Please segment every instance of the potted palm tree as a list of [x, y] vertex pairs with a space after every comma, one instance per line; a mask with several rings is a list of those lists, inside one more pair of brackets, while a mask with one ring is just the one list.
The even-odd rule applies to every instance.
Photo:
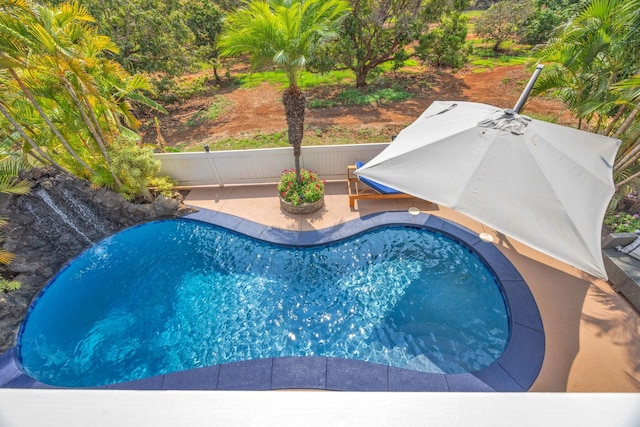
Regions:
[[[300, 153], [303, 136], [306, 99], [298, 83], [299, 73], [304, 69], [308, 57], [319, 45], [335, 37], [338, 33], [339, 24], [349, 10], [349, 4], [343, 0], [255, 0], [227, 15], [219, 42], [221, 55], [227, 57], [249, 53], [252, 71], [269, 64], [286, 72], [289, 86], [284, 90], [282, 100], [285, 110], [288, 129], [288, 139], [293, 148], [295, 180], [298, 186], [303, 186], [303, 175], [300, 165]], [[292, 212], [289, 208], [290, 203], [281, 198], [281, 204], [285, 210]], [[281, 181], [286, 180], [291, 171], [284, 171]], [[300, 204], [309, 202], [303, 199]]]

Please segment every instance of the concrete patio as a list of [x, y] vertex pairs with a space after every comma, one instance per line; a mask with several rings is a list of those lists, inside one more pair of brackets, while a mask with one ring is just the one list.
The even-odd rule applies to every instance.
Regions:
[[274, 184], [260, 185], [192, 188], [186, 199], [187, 204], [231, 214], [262, 224], [284, 229], [299, 231], [321, 229], [377, 212], [406, 210], [413, 205], [423, 212], [452, 220], [478, 233], [484, 232], [494, 235], [495, 244], [514, 265], [527, 282], [538, 304], [546, 333], [546, 352], [541, 372], [530, 390], [537, 392], [640, 392], [640, 314], [621, 296], [614, 292], [606, 281], [591, 276], [504, 236], [455, 211], [416, 199], [362, 200], [357, 202], [355, 208], [349, 208], [346, 183], [341, 181], [327, 183], [324, 208], [315, 213], [302, 216], [290, 215], [281, 210]]

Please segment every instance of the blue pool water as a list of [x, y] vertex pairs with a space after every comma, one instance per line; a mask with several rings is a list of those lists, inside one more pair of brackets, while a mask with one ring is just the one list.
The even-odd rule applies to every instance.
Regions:
[[390, 226], [370, 231], [333, 244], [302, 248], [272, 245], [208, 224], [183, 219], [148, 223], [121, 232], [87, 250], [65, 268], [51, 282], [34, 303], [20, 333], [18, 347], [23, 368], [32, 377], [44, 383], [61, 386], [99, 386], [210, 365], [268, 357], [317, 355], [356, 359], [433, 373], [460, 373], [480, 370], [495, 361], [503, 352], [509, 336], [509, 324], [502, 292], [485, 265], [463, 246], [438, 233], [412, 227]]

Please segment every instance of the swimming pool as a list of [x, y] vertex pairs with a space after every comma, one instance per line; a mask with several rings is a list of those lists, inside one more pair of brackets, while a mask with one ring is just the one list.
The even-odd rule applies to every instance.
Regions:
[[[430, 320], [422, 317], [423, 322], [415, 321], [417, 315], [413, 313], [413, 321], [398, 325], [412, 302], [422, 307], [430, 305], [418, 301], [412, 283], [421, 283], [425, 262], [440, 263], [423, 257], [418, 261], [415, 255], [428, 251], [419, 245], [421, 240], [438, 248], [449, 246], [470, 255], [468, 248], [453, 242], [450, 238], [411, 228], [395, 226], [365, 232], [336, 243], [304, 249], [266, 245], [236, 234], [227, 235], [206, 225], [179, 220], [180, 227], [196, 228], [211, 236], [212, 231], [226, 255], [215, 259], [204, 257], [206, 265], [217, 263], [217, 269], [224, 270], [224, 280], [206, 281], [201, 278], [208, 276], [192, 256], [179, 262], [190, 266], [180, 280], [169, 277], [167, 271], [116, 268], [110, 284], [101, 286], [107, 291], [95, 292], [94, 287], [101, 287], [100, 279], [91, 279], [91, 272], [103, 264], [116, 265], [110, 245], [118, 245], [118, 235], [91, 249], [92, 257], [81, 256], [69, 265], [46, 289], [32, 308], [20, 334], [20, 354], [24, 367], [33, 377], [51, 383], [74, 386], [92, 386], [138, 378], [201, 366], [254, 358], [312, 355], [323, 355], [332, 358], [352, 357], [393, 366], [392, 356], [400, 349], [400, 367], [440, 373], [455, 373], [493, 369], [505, 346], [511, 321], [504, 314], [497, 316], [497, 328], [484, 326], [476, 329], [490, 332], [488, 341], [499, 342], [495, 349], [479, 352], [479, 357], [465, 357], [452, 363], [439, 357], [444, 353], [464, 355], [466, 348], [459, 342], [449, 344], [448, 351], [444, 342], [452, 339], [439, 331], [424, 332], [423, 328]], [[192, 240], [182, 252], [189, 254], [211, 254], [211, 239], [187, 238], [188, 233], [181, 229], [174, 233], [152, 231], [154, 227], [168, 223], [162, 222], [129, 229], [123, 233], [150, 231], [149, 236], [135, 239], [142, 244], [134, 252], [145, 265], [151, 262], [162, 265], [176, 260], [181, 250], [177, 250], [175, 244], [183, 245], [185, 240]], [[221, 294], [220, 290], [235, 286], [237, 292], [227, 298], [234, 302], [224, 304], [233, 317], [209, 316], [203, 333], [202, 325], [195, 326], [183, 323], [181, 316], [172, 319], [169, 314], [180, 311], [176, 307], [202, 313], [211, 304], [204, 295]], [[247, 234], [260, 234], [261, 240], [286, 240], [290, 243], [303, 244], [308, 240], [317, 243], [334, 240], [342, 234], [353, 236], [353, 226], [331, 231], [331, 238], [321, 232], [309, 234], [292, 233], [254, 225]], [[79, 384], [75, 382], [63, 383], [33, 371], [28, 363], [33, 354], [39, 354], [43, 364], [56, 371], [81, 372], [80, 377], [92, 377], [89, 382]], [[391, 262], [372, 262], [381, 241], [386, 250], [397, 251], [399, 246], [414, 248], [413, 255], [402, 255]], [[275, 299], [268, 293], [279, 286], [274, 285], [273, 278], [289, 269], [297, 279], [297, 284], [287, 280], [279, 288], [288, 287], [290, 291], [285, 298]], [[439, 312], [454, 312], [458, 315], [443, 321], [440, 330], [450, 326], [455, 335], [461, 329], [452, 321], [475, 310], [462, 306], [459, 300]], [[192, 342], [215, 342], [222, 330], [232, 330], [232, 334], [221, 341], [230, 341], [235, 336], [241, 337], [229, 348], [218, 347], [204, 351]], [[77, 335], [74, 343], [53, 348], [41, 332], [45, 329], [62, 331], [59, 335]], [[85, 286], [74, 286], [74, 292], [66, 291], [55, 282], [64, 275], [90, 274]], [[123, 300], [135, 303], [126, 309], [113, 303], [115, 288], [123, 282], [135, 282], [136, 274], [144, 279], [126, 290]], [[127, 361], [127, 373], [110, 377], [109, 369], [95, 365], [95, 357], [101, 362], [118, 363], [128, 358], [134, 361], [133, 366]], [[300, 284], [311, 284], [318, 275], [331, 277], [325, 288], [332, 286], [340, 291], [326, 296], [323, 287], [313, 286], [302, 292]], [[55, 301], [56, 287], [71, 309], [38, 309], [51, 296]], [[360, 306], [374, 306], [364, 315], [370, 321], [361, 327], [349, 322]], [[249, 260], [246, 256], [238, 257], [238, 249], [258, 244], [264, 246], [266, 250]], [[159, 258], [149, 237], [159, 233], [165, 240], [159, 246], [174, 248]], [[364, 286], [361, 279], [377, 268], [385, 272], [376, 279], [375, 286]], [[172, 286], [172, 292], [152, 293], [157, 284], [167, 280], [180, 286]], [[492, 274], [488, 274], [486, 282], [492, 284], [486, 289], [494, 289], [498, 299], [502, 301], [501, 284], [496, 284]], [[161, 343], [138, 355], [137, 349], [143, 341]], [[477, 272], [469, 273], [466, 269], [448, 268], [442, 269], [453, 271], [456, 276], [478, 276]], [[67, 362], [72, 355], [89, 366], [81, 369], [82, 364], [67, 368]], [[406, 328], [408, 323], [427, 345], [409, 337]], [[144, 321], [147, 317], [165, 319], [161, 328]], [[69, 334], [69, 326], [82, 322], [85, 331]], [[306, 291], [316, 295], [310, 304], [297, 297]], [[260, 325], [261, 334], [251, 335], [245, 325]], [[386, 348], [370, 337], [376, 335], [392, 343]], [[274, 324], [286, 328], [264, 333], [264, 326]], [[38, 325], [38, 317], [44, 319], [36, 329], [40, 332], [32, 336], [29, 324]], [[109, 315], [95, 315], [97, 305], [105, 308]], [[196, 280], [198, 293], [183, 286]], [[153, 340], [168, 334], [177, 336], [177, 340]], [[136, 329], [145, 329], [152, 337], [141, 338]], [[321, 263], [330, 253], [339, 253], [333, 261]], [[368, 250], [355, 250], [355, 243], [369, 245]], [[375, 239], [391, 231], [397, 238]], [[266, 299], [269, 303], [255, 311], [253, 306]], [[435, 355], [430, 353], [419, 345], [437, 348]], [[296, 319], [296, 328], [284, 321], [289, 318]], [[154, 361], [150, 354], [161, 355], [162, 362]], [[493, 337], [499, 329], [506, 330], [502, 337]], [[338, 310], [330, 313], [326, 307], [339, 305]], [[211, 358], [214, 352], [216, 357], [224, 352], [225, 359]], [[296, 253], [306, 254], [301, 258], [289, 255]], [[174, 364], [167, 368], [167, 359], [172, 359]], [[93, 370], [103, 377], [96, 380]], [[360, 254], [370, 254], [359, 259], [354, 259]], [[472, 255], [473, 259], [483, 268], [477, 257]], [[299, 241], [290, 242], [294, 234]], [[225, 320], [216, 325], [217, 317]], [[281, 256], [284, 250], [290, 253], [285, 257]], [[313, 259], [311, 263], [304, 261], [305, 257]], [[434, 299], [434, 293], [423, 298]], [[438, 342], [440, 336], [446, 337], [445, 341]], [[380, 291], [377, 297], [373, 298], [376, 289]], [[400, 282], [388, 279], [400, 277]], [[243, 272], [238, 271], [238, 266], [243, 266]], [[125, 338], [114, 338], [113, 333]], [[330, 330], [338, 334], [332, 337]], [[232, 229], [234, 224], [225, 224]], [[452, 281], [450, 276], [444, 282]], [[404, 241], [409, 245], [400, 245]], [[395, 334], [395, 341], [390, 339]]]

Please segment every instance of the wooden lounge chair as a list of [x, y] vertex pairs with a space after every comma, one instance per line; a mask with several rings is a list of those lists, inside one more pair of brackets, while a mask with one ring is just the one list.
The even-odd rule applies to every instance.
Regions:
[[392, 198], [399, 199], [414, 198], [414, 196], [404, 193], [366, 178], [357, 176], [354, 172], [364, 164], [357, 161], [355, 165], [349, 165], [347, 169], [347, 174], [349, 201], [349, 207], [355, 207], [355, 200], [362, 199], [383, 199]]

